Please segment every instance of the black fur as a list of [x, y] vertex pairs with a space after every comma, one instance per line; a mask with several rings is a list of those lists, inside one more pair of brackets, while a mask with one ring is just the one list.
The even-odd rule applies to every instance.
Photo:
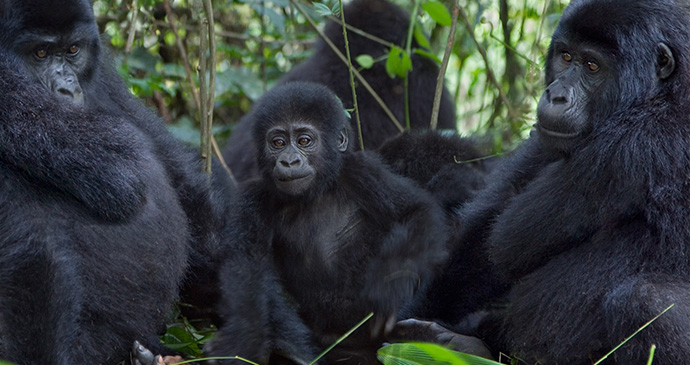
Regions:
[[[348, 4], [344, 10], [347, 23], [368, 33], [404, 48], [410, 16], [405, 10], [385, 0], [356, 0]], [[327, 86], [340, 98], [347, 110], [354, 107], [347, 66], [337, 56], [323, 40], [319, 39], [314, 47], [314, 55], [288, 72], [279, 82], [304, 81], [316, 82]], [[425, 57], [412, 54], [413, 68], [409, 76], [410, 125], [412, 129], [427, 128], [430, 122], [434, 95], [439, 68], [435, 62]], [[365, 149], [377, 149], [387, 138], [397, 135], [399, 131], [368, 91], [357, 82], [356, 90]], [[233, 134], [223, 154], [238, 180], [242, 181], [257, 175], [256, 158], [251, 147], [251, 127], [249, 118], [243, 118], [233, 130]], [[385, 62], [378, 62], [370, 69], [360, 72], [404, 127], [405, 122], [403, 80], [399, 78], [392, 78], [385, 72]], [[361, 54], [370, 54], [374, 59], [384, 56], [388, 50], [386, 46], [350, 31], [348, 37], [350, 52], [353, 60]], [[449, 93], [444, 88], [442, 96], [438, 122], [438, 128], [456, 130], [455, 108]], [[344, 42], [341, 24], [329, 21], [324, 29], [325, 33], [344, 54]], [[358, 137], [351, 136], [353, 147], [359, 149]], [[351, 122], [353, 130], [357, 130], [354, 113]]]
[[[507, 351], [529, 363], [588, 364], [602, 356], [671, 304], [675, 306], [609, 357], [608, 363], [635, 364], [646, 363], [652, 343], [657, 346], [654, 364], [684, 364], [690, 356], [690, 261], [686, 258], [690, 252], [690, 187], [688, 183], [690, 139], [690, 13], [686, 1], [662, 0], [578, 0], [569, 4], [553, 37], [547, 64], [546, 78], [550, 91], [541, 101], [537, 130], [490, 179], [491, 185], [466, 207], [465, 218], [468, 239], [485, 238], [492, 261], [504, 280], [512, 284], [509, 307], [494, 316], [495, 331], [502, 346], [494, 349]], [[599, 70], [579, 80], [559, 70], [578, 72], [577, 67], [589, 67], [588, 62], [596, 62]], [[598, 78], [605, 80], [596, 88], [576, 86]], [[559, 90], [554, 85], [574, 91], [556, 99]], [[571, 113], [563, 104], [580, 108]], [[672, 51], [672, 61], [662, 44]]]
[[[326, 87], [312, 83], [288, 83], [272, 90], [262, 98], [249, 116], [254, 124], [254, 141], [259, 146], [261, 178], [247, 183], [241, 194], [239, 209], [232, 227], [237, 230], [234, 244], [247, 251], [260, 252], [253, 262], [235, 263], [226, 269], [236, 273], [222, 277], [229, 282], [224, 291], [227, 325], [218, 332], [225, 346], [214, 346], [214, 355], [251, 354], [261, 360], [270, 354], [272, 341], [281, 336], [284, 342], [300, 343], [305, 329], [295, 325], [290, 339], [290, 332], [261, 328], [250, 331], [237, 329], [255, 323], [270, 323], [276, 312], [270, 310], [272, 303], [280, 300], [275, 278], [266, 279], [263, 290], [253, 287], [259, 279], [248, 282], [249, 288], [238, 288], [234, 277], [246, 271], [265, 276], [274, 271], [286, 292], [294, 302], [300, 321], [307, 325], [318, 350], [327, 347], [371, 312], [376, 313], [369, 325], [356, 331], [331, 354], [327, 362], [349, 358], [348, 363], [371, 361], [383, 333], [390, 329], [390, 319], [395, 320], [399, 310], [408, 304], [445, 256], [444, 246], [446, 235], [442, 212], [431, 196], [409, 180], [394, 174], [382, 163], [377, 155], [366, 152], [352, 152], [342, 148], [351, 131], [341, 103]], [[294, 194], [280, 185], [274, 172], [281, 159], [275, 160], [270, 130], [305, 125], [317, 131], [310, 134], [312, 141], [304, 146], [302, 163], [312, 166], [317, 172], [308, 190]], [[251, 332], [255, 337], [231, 346], [227, 335]], [[242, 320], [243, 314], [234, 308], [252, 308], [253, 317]], [[287, 137], [286, 146], [303, 134]], [[283, 313], [277, 312], [285, 319], [294, 320]], [[245, 291], [256, 295], [244, 296]]]
[[379, 149], [384, 161], [389, 164], [395, 172], [411, 178], [433, 194], [446, 211], [446, 219], [451, 229], [451, 235], [447, 245], [450, 256], [449, 260], [438, 273], [423, 296], [403, 314], [404, 317], [431, 320], [446, 324], [455, 324], [469, 314], [482, 309], [484, 304], [501, 293], [501, 288], [493, 276], [491, 266], [481, 245], [469, 243], [460, 237], [463, 222], [457, 211], [481, 189], [485, 187], [485, 177], [494, 167], [499, 159], [495, 157], [487, 157], [482, 151], [481, 144], [476, 140], [460, 137], [458, 134], [427, 130], [425, 131], [409, 131], [386, 141]]
[[[0, 169], [4, 188], [0, 190], [0, 244], [3, 280], [0, 286], [0, 357], [19, 363], [113, 363], [126, 359], [135, 339], [155, 352], [167, 352], [156, 339], [187, 271], [187, 283], [200, 278], [213, 282], [212, 256], [220, 242], [217, 231], [222, 225], [226, 198], [233, 188], [220, 169], [211, 179], [202, 173], [196, 153], [183, 148], [166, 130], [160, 119], [132, 96], [107, 59], [100, 41], [89, 1], [4, 1], [0, 2], [0, 51], [2, 55], [0, 98]], [[58, 48], [79, 44], [79, 56], [71, 65], [84, 96], [83, 103], [71, 102], [71, 98], [52, 93], [41, 74], [42, 64], [33, 60], [38, 39], [52, 35]]]

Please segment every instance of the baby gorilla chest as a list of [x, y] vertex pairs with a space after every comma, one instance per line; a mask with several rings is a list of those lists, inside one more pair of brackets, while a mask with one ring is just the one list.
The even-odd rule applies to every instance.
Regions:
[[273, 245], [277, 261], [291, 267], [288, 271], [302, 271], [300, 275], [310, 271], [321, 274], [334, 274], [341, 275], [346, 271], [355, 270], [362, 265], [360, 258], [370, 248], [364, 243], [366, 230], [364, 220], [356, 206], [336, 204], [320, 204], [314, 208], [297, 212], [286, 212], [277, 230]]

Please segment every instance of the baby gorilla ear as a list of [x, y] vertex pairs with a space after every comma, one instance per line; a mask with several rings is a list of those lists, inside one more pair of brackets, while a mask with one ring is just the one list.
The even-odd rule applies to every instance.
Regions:
[[349, 141], [348, 133], [347, 129], [342, 129], [340, 132], [340, 136], [338, 140], [338, 146], [337, 146], [339, 151], [344, 152], [347, 150]]
[[667, 78], [672, 74], [675, 69], [675, 60], [672, 52], [670, 48], [664, 43], [659, 43], [657, 46], [658, 55], [657, 53], [657, 75], [659, 79], [663, 80]]

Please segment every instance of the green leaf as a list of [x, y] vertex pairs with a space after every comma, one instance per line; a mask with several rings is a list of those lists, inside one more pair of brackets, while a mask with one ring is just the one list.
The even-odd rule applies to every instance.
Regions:
[[333, 13], [330, 8], [326, 5], [322, 3], [320, 3], [314, 2], [313, 5], [317, 13], [322, 16], [328, 16], [333, 14]]
[[439, 64], [443, 63], [442, 62], [436, 55], [430, 52], [420, 49], [414, 49], [413, 52], [417, 54], [421, 55], [425, 57], [433, 60]]
[[440, 25], [447, 26], [451, 26], [451, 15], [447, 8], [439, 1], [430, 1], [422, 5], [423, 10], [428, 13], [431, 18]]
[[429, 41], [427, 37], [424, 33], [422, 29], [421, 25], [418, 21], [416, 22], [415, 23], [414, 31], [413, 33], [415, 40], [419, 46], [427, 49], [431, 49], [431, 46]]
[[374, 62], [374, 61], [373, 57], [367, 54], [361, 54], [355, 58], [356, 62], [363, 68], [365, 69], [369, 69], [373, 66]]
[[386, 63], [386, 70], [389, 76], [393, 78], [397, 76], [401, 78], [404, 78], [408, 72], [412, 70], [412, 63], [409, 55], [401, 48], [393, 45], [389, 53]]
[[427, 343], [399, 343], [386, 346], [378, 350], [377, 357], [384, 365], [438, 365], [444, 364], [461, 365], [500, 365], [500, 363], [473, 355], [458, 352], [450, 350], [439, 345]]

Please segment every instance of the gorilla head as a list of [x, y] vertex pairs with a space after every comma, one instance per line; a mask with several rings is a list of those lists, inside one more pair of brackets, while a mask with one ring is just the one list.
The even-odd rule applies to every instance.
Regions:
[[256, 122], [254, 126], [254, 144], [260, 146], [258, 160], [266, 181], [272, 181], [277, 191], [290, 196], [319, 196], [322, 190], [334, 182], [342, 165], [343, 153], [348, 152], [348, 143], [351, 132], [349, 122], [338, 98], [325, 86], [313, 83], [301, 82], [293, 82], [269, 92], [254, 108], [251, 116]]
[[80, 105], [85, 104], [85, 97], [94, 96], [85, 91], [93, 87], [90, 82], [99, 63], [92, 60], [99, 60], [101, 52], [98, 31], [91, 8], [90, 2], [85, 0], [73, 1], [64, 0], [54, 1], [47, 0], [29, 1], [5, 0], [0, 7], [0, 47], [8, 50], [21, 58], [26, 69], [44, 86], [63, 100]]
[[656, 95], [663, 93], [666, 106], [675, 103], [672, 90], [677, 90], [682, 85], [688, 85], [688, 71], [671, 79], [678, 67], [686, 67], [686, 60], [677, 59], [687, 54], [688, 29], [684, 26], [675, 30], [650, 19], [663, 19], [670, 24], [682, 24], [684, 12], [670, 11], [675, 5], [667, 1], [573, 1], [564, 13], [550, 45], [546, 69], [546, 79], [547, 87], [539, 102], [537, 129], [546, 147], [567, 154], [594, 130], [600, 128], [605, 121], [618, 119], [616, 114], [637, 106]]

